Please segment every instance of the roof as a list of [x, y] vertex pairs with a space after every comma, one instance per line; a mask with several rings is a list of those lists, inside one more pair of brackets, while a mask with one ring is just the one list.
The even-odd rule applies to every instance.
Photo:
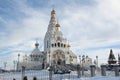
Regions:
[[69, 51], [71, 56], [77, 57], [70, 49]]
[[34, 55], [32, 54], [37, 55], [43, 55], [41, 51], [40, 52], [39, 48], [35, 48], [32, 52], [31, 54]]

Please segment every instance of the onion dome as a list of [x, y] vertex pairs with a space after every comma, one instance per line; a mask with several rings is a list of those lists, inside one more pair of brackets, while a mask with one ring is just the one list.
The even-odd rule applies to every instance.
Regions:
[[68, 43], [67, 47], [70, 48], [71, 47], [69, 43]]
[[39, 44], [36, 40], [35, 47], [38, 48]]
[[31, 55], [42, 55], [42, 52], [40, 51], [38, 47], [39, 45], [39, 44], [36, 40], [35, 46], [36, 48], [32, 51]]
[[57, 22], [56, 27], [60, 27], [60, 24], [58, 23]]
[[52, 10], [51, 13], [51, 15], [56, 13], [55, 10]]

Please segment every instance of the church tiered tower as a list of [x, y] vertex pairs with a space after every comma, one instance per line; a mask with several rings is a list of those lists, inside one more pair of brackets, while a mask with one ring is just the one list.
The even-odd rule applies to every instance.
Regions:
[[51, 13], [51, 17], [48, 27], [47, 31], [45, 35], [44, 42], [44, 51], [40, 51], [39, 48], [39, 44], [37, 41], [35, 44], [35, 48], [30, 55], [26, 55], [23, 57], [23, 61], [19, 62], [19, 65], [16, 66], [18, 66], [18, 70], [21, 69], [21, 66], [25, 66], [26, 69], [42, 69], [47, 68], [47, 66], [48, 64], [53, 65], [51, 64], [58, 65], [73, 64], [77, 64], [77, 57], [70, 49], [71, 46], [70, 45], [68, 41], [66, 41], [68, 40], [64, 38], [62, 32], [60, 31], [60, 27], [61, 27], [59, 23], [56, 20], [56, 14], [55, 10], [52, 10]]
[[70, 45], [67, 40], [67, 39], [64, 38], [62, 32], [60, 31], [60, 27], [61, 27], [59, 23], [57, 22], [56, 17], [56, 12], [57, 11], [53, 10], [51, 12], [51, 17], [48, 27], [47, 31], [45, 35], [44, 42], [44, 52], [48, 54], [46, 54], [46, 59], [47, 63], [56, 64], [60, 65], [63, 64], [76, 64], [77, 62], [77, 57], [70, 49], [71, 46]]

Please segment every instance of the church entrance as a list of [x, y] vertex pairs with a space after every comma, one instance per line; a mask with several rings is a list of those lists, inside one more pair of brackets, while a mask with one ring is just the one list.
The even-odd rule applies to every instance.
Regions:
[[60, 58], [57, 62], [57, 65], [61, 65], [62, 64], [62, 60]]

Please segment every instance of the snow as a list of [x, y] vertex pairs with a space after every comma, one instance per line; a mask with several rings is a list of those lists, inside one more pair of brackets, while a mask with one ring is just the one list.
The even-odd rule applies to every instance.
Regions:
[[[115, 77], [114, 73], [115, 75], [114, 71], [107, 71], [107, 76], [101, 76], [99, 70], [97, 73], [96, 71], [96, 76], [94, 77], [90, 77], [90, 71], [85, 71], [85, 75], [80, 78], [77, 78], [77, 72], [73, 71], [75, 72], [71, 72], [70, 74], [54, 74], [53, 72], [52, 76], [52, 80], [120, 80], [120, 75], [119, 77]], [[33, 80], [33, 77], [37, 77], [38, 80], [49, 80], [49, 71], [45, 70], [39, 70], [41, 71], [37, 70], [31, 70], [29, 71], [25, 71], [25, 76], [27, 76], [28, 80]], [[7, 72], [5, 73], [0, 73], [0, 80], [13, 80], [14, 77], [16, 80], [23, 80], [21, 79], [22, 77], [21, 72]]]
[[116, 77], [104, 76], [98, 76], [96, 77], [87, 78], [83, 78], [73, 79], [76, 80], [120, 80], [120, 77]]

